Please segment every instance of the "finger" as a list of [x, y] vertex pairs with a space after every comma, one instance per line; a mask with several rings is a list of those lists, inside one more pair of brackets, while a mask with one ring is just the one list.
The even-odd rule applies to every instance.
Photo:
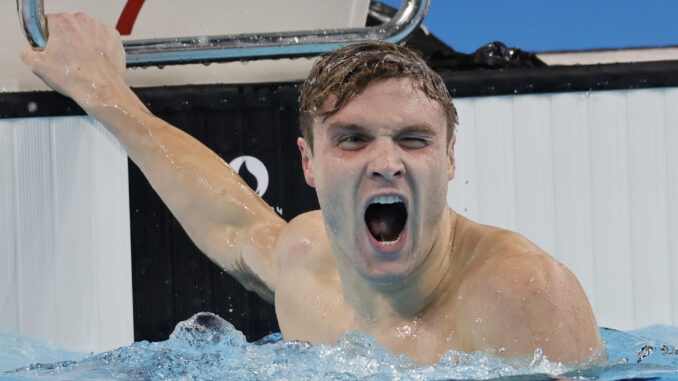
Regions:
[[37, 68], [42, 61], [42, 57], [43, 55], [42, 51], [35, 50], [29, 43], [24, 48], [21, 53], [21, 58], [24, 63], [33, 71]]
[[57, 14], [46, 14], [45, 16], [47, 25], [47, 29], [49, 33], [52, 33], [57, 27], [62, 25], [64, 21], [69, 15], [64, 13], [61, 13]]
[[78, 12], [74, 14], [74, 17], [78, 20], [85, 21], [89, 19], [87, 15], [85, 13], [81, 12]]
[[46, 15], [47, 28], [49, 34], [57, 34], [64, 30], [74, 29], [78, 23], [74, 15], [66, 13], [59, 13], [57, 14], [50, 14]]
[[115, 27], [106, 25], [106, 28], [108, 32], [112, 34], [115, 38], [120, 39], [121, 37], [121, 36], [119, 32]]

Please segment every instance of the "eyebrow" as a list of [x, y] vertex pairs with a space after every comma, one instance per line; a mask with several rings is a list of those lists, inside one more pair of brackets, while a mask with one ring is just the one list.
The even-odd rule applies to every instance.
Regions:
[[341, 121], [337, 121], [330, 124], [327, 129], [328, 133], [331, 134], [340, 130], [342, 131], [366, 133], [367, 129], [359, 125], [352, 123], [345, 123]]
[[[337, 121], [332, 123], [328, 126], [328, 133], [331, 134], [337, 131], [341, 131], [361, 133], [366, 133], [368, 132], [366, 128], [362, 126], [352, 123], [345, 123], [341, 121]], [[397, 135], [412, 133], [436, 135], [435, 129], [427, 123], [421, 123], [403, 127], [397, 131]]]
[[397, 134], [403, 134], [414, 133], [423, 134], [436, 135], [435, 129], [427, 123], [421, 123], [423, 124], [418, 124], [407, 126], [399, 130]]

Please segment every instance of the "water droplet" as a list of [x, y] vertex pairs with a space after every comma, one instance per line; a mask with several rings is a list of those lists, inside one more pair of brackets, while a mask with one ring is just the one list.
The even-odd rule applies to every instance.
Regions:
[[200, 36], [199, 38], [198, 36], [197, 43], [200, 45], [204, 46], [209, 44], [209, 38], [206, 36]]
[[27, 109], [29, 113], [34, 113], [37, 111], [38, 107], [37, 103], [32, 101], [27, 104]]
[[462, 300], [463, 298], [463, 296], [462, 295], [458, 295], [458, 300]]
[[482, 321], [481, 317], [476, 317], [475, 322], [476, 323], [482, 323]]

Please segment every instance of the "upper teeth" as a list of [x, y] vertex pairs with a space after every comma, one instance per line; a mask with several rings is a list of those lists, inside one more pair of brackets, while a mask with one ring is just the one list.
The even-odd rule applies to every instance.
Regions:
[[375, 204], [373, 203], [382, 204], [391, 204], [401, 202], [403, 202], [402, 198], [398, 196], [378, 196], [371, 200], [370, 204]]

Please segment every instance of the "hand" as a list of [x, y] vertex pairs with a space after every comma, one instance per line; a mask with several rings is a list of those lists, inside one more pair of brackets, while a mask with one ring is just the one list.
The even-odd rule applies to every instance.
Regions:
[[125, 53], [121, 43], [120, 36], [116, 29], [105, 25], [98, 20], [90, 18], [81, 12], [74, 15], [66, 14], [47, 15], [47, 23], [49, 34], [45, 49], [41, 51], [35, 50], [30, 46], [26, 46], [22, 53], [22, 59], [31, 70], [53, 89], [60, 93], [71, 97], [85, 109], [90, 105], [105, 102], [121, 84], [124, 88]]

